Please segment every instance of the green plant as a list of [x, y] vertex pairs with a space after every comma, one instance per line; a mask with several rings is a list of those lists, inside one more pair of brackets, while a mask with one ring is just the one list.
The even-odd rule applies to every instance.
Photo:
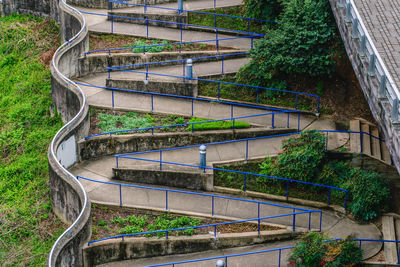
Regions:
[[244, 0], [245, 8], [245, 15], [248, 17], [256, 19], [269, 20], [275, 20], [278, 16], [282, 10], [282, 3], [281, 5], [282, 0]]
[[[333, 58], [337, 47], [337, 42], [335, 38], [335, 32], [336, 26], [333, 17], [331, 13], [329, 1], [325, 0], [318, 1], [314, 0], [289, 0], [287, 1], [282, 1], [283, 9], [278, 21], [277, 27], [267, 31], [266, 37], [255, 44], [255, 48], [251, 50], [249, 57], [253, 59], [241, 69], [237, 76], [238, 81], [244, 83], [250, 83], [254, 85], [271, 87], [275, 86], [277, 82], [284, 81], [286, 76], [307, 75], [311, 77], [323, 77], [331, 74], [334, 70], [334, 66], [335, 62]], [[262, 1], [248, 0], [257, 4]]]
[[[298, 138], [291, 138], [285, 142], [282, 147], [284, 152], [281, 154], [273, 161], [267, 158], [260, 166], [261, 171], [260, 174], [281, 177], [309, 182], [313, 182], [314, 178], [318, 175], [325, 156], [325, 138], [322, 134], [312, 131], [303, 131]], [[263, 180], [263, 177], [259, 178]]]
[[99, 220], [101, 221], [98, 221], [97, 225], [101, 227], [107, 226], [108, 224], [108, 222], [104, 220]]
[[126, 226], [127, 222], [127, 219], [126, 218], [122, 218], [119, 216], [118, 216], [113, 219], [111, 221], [112, 224], [117, 224], [121, 227], [122, 227]]
[[[147, 128], [152, 127], [152, 123], [147, 118], [150, 116], [143, 117], [139, 117], [138, 114], [131, 112], [120, 116], [110, 114], [100, 113], [98, 117], [100, 121], [98, 125], [102, 132], [106, 132], [121, 131], [134, 129]], [[126, 134], [127, 132], [116, 133], [119, 134]]]
[[292, 250], [289, 259], [289, 265], [299, 267], [310, 267], [327, 266], [331, 267], [338, 266], [353, 266], [360, 263], [362, 259], [362, 251], [356, 243], [349, 237], [343, 240], [330, 242], [326, 235], [316, 232], [312, 232], [305, 234]]
[[[235, 121], [234, 124], [233, 123], [233, 121], [214, 121], [212, 122], [200, 123], [196, 123], [188, 126], [187, 129], [188, 131], [192, 131], [192, 129], [196, 131], [212, 130], [229, 129], [233, 128], [233, 125], [235, 126], [235, 129], [250, 128], [250, 124], [246, 122], [240, 121]], [[210, 119], [195, 118], [191, 118], [188, 123], [200, 122], [205, 121], [209, 121]]]
[[117, 231], [120, 234], [128, 234], [139, 233], [144, 232], [143, 228], [142, 228], [138, 226], [128, 225], [130, 226], [127, 226]]

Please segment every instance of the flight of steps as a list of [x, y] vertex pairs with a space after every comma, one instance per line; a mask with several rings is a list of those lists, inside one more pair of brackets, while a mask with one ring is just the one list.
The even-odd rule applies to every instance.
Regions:
[[[362, 153], [384, 162], [390, 165], [391, 163], [391, 159], [389, 151], [384, 142], [365, 134], [363, 134], [362, 141]], [[360, 119], [356, 120], [350, 120], [350, 131], [357, 131], [365, 132], [377, 137], [381, 137], [377, 126], [367, 121]], [[361, 134], [354, 133], [350, 135], [350, 150], [355, 153], [361, 153]]]
[[[400, 240], [400, 216], [396, 214], [389, 214], [382, 216], [382, 225], [383, 239], [386, 240]], [[385, 242], [384, 245], [384, 250], [385, 262], [390, 264], [394, 264], [398, 263], [398, 249], [400, 249], [400, 243], [399, 246], [395, 243], [389, 242]]]

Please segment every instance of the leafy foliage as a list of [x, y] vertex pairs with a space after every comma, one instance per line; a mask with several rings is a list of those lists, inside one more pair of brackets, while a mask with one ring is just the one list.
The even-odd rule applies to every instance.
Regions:
[[305, 234], [292, 250], [289, 259], [289, 265], [299, 267], [308, 267], [327, 266], [331, 267], [338, 266], [352, 266], [360, 263], [362, 259], [362, 251], [356, 243], [349, 237], [343, 240], [339, 241], [327, 242], [329, 239], [323, 234], [315, 232], [312, 232]]
[[275, 20], [278, 16], [280, 13], [282, 9], [282, 3], [281, 5], [282, 0], [244, 0], [245, 8], [245, 15], [248, 17], [256, 19], [267, 20]]
[[[137, 113], [130, 112], [126, 114], [119, 116], [108, 114], [100, 113], [98, 117], [101, 121], [98, 126], [102, 131], [103, 133], [106, 132], [120, 131], [127, 130], [152, 127], [153, 125], [147, 117], [138, 117]], [[126, 134], [126, 132], [118, 133], [119, 134]]]
[[278, 156], [275, 161], [269, 158], [260, 165], [261, 170], [260, 174], [287, 178], [309, 182], [312, 182], [317, 175], [325, 157], [325, 137], [321, 134], [311, 131], [305, 131], [297, 138], [291, 138], [283, 144], [282, 148], [284, 149], [283, 153]]
[[329, 0], [290, 0], [282, 2], [284, 8], [279, 18], [277, 27], [267, 31], [265, 38], [257, 42], [254, 49], [251, 50], [250, 55], [252, 61], [243, 67], [237, 76], [239, 81], [261, 86], [281, 88], [285, 86], [284, 79], [285, 75], [301, 75], [305, 74], [314, 77], [318, 77], [332, 74], [334, 63], [333, 57], [335, 53], [335, 24], [331, 14]]
[[[286, 178], [303, 181], [332, 186], [348, 190], [349, 208], [354, 217], [360, 220], [367, 221], [371, 220], [379, 216], [384, 210], [388, 208], [388, 203], [391, 197], [388, 181], [382, 178], [380, 174], [367, 170], [351, 167], [349, 162], [343, 162], [333, 161], [326, 163], [325, 142], [325, 138], [322, 134], [311, 131], [305, 131], [297, 138], [291, 138], [282, 145], [284, 151], [274, 159], [268, 158], [260, 164], [260, 174]], [[263, 185], [282, 182], [264, 177], [257, 177], [257, 182]], [[323, 192], [322, 188], [299, 184], [297, 187], [305, 189], [309, 191]], [[341, 199], [345, 198], [345, 192], [337, 190], [332, 190], [331, 195]]]
[[[159, 46], [152, 46], [143, 48], [142, 46], [149, 46], [149, 45], [146, 41], [138, 40], [140, 41], [136, 41], [133, 46], [136, 47], [138, 47], [133, 49], [133, 53], [143, 53], [144, 49], [147, 52], [154, 53], [161, 52], [165, 50], [165, 49], [169, 50], [173, 49], [171, 45]], [[170, 43], [169, 42], [165, 40], [161, 41], [157, 40], [153, 40], [151, 45], [166, 44]]]

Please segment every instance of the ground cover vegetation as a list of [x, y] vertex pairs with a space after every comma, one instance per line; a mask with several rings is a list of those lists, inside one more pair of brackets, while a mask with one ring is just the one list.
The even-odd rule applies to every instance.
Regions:
[[[127, 130], [146, 128], [161, 126], [178, 125], [190, 123], [196, 123], [191, 125], [185, 125], [173, 127], [165, 127], [153, 130], [155, 133], [162, 132], [170, 132], [199, 131], [212, 130], [233, 129], [233, 121], [219, 121], [202, 123], [198, 123], [195, 122], [209, 121], [213, 119], [195, 118], [172, 115], [162, 115], [146, 113], [124, 112], [115, 112], [108, 110], [99, 110], [91, 109], [91, 125], [90, 134], [94, 134], [118, 131], [124, 131], [115, 134], [129, 134], [133, 132]], [[249, 123], [241, 121], [235, 121], [235, 129], [251, 128]], [[135, 131], [135, 133], [151, 132], [151, 130], [142, 130], [140, 131]]]
[[51, 97], [50, 93], [51, 87], [50, 72], [48, 64], [59, 43], [58, 28], [53, 21], [27, 16], [0, 17], [0, 154], [0, 265], [31, 266], [43, 266], [51, 247], [65, 227], [52, 212], [49, 196], [47, 148], [56, 131], [63, 125], [60, 116], [50, 116]]
[[[94, 204], [92, 206], [92, 240], [123, 234], [129, 234], [181, 228], [227, 222], [219, 219], [176, 215], [168, 213], [149, 212], [148, 210], [110, 207]], [[240, 223], [236, 224], [222, 225], [217, 227], [217, 231], [221, 233], [228, 233], [249, 232], [258, 230], [257, 224], [247, 223]], [[204, 227], [204, 228], [180, 230], [170, 232], [168, 236], [191, 236], [197, 234], [207, 234], [214, 231], [214, 227]], [[282, 229], [278, 227], [266, 225], [262, 224], [260, 228], [262, 231]], [[165, 232], [146, 234], [145, 237], [155, 237], [160, 238], [166, 236]]]
[[341, 266], [355, 266], [361, 263], [362, 259], [362, 250], [355, 241], [353, 241], [351, 237], [338, 241], [329, 242], [330, 239], [324, 234], [316, 232], [311, 232], [304, 235], [292, 250], [289, 259], [289, 266], [304, 267], [311, 267], [324, 266], [328, 267]]
[[[90, 33], [90, 37], [89, 41], [90, 45], [90, 51], [107, 49], [120, 48], [129, 48], [133, 47], [151, 45], [162, 44], [166, 44], [165, 46], [157, 46], [145, 48], [145, 52], [149, 52], [153, 53], [160, 52], [175, 52], [179, 51], [179, 45], [167, 45], [167, 44], [176, 43], [175, 41], [171, 41], [154, 39], [148, 39], [139, 37], [135, 37], [122, 35], [104, 34], [100, 34]], [[203, 43], [190, 43], [181, 45], [181, 51], [209, 51], [216, 50], [216, 46]], [[136, 48], [132, 49], [114, 50], [110, 53], [127, 53], [131, 52], [136, 53], [143, 53], [143, 48]], [[230, 49], [228, 48], [222, 48], [225, 49]]]
[[[389, 183], [378, 173], [371, 170], [364, 170], [352, 167], [349, 162], [329, 161], [325, 149], [325, 138], [322, 134], [311, 131], [305, 131], [300, 136], [291, 138], [282, 145], [283, 152], [276, 157], [269, 157], [259, 164], [253, 163], [240, 166], [222, 166], [223, 169], [237, 170], [271, 176], [303, 181], [332, 186], [348, 190], [348, 211], [357, 219], [361, 221], [369, 221], [375, 219], [384, 211], [388, 209], [390, 197]], [[286, 195], [287, 182], [260, 176], [248, 176], [246, 180], [247, 190], [262, 192], [281, 195]], [[313, 186], [291, 182], [289, 196], [326, 202], [328, 198], [328, 190]], [[244, 175], [219, 171], [215, 175], [215, 181], [216, 185], [243, 189]], [[331, 190], [331, 202], [343, 206], [345, 195], [344, 191]]]

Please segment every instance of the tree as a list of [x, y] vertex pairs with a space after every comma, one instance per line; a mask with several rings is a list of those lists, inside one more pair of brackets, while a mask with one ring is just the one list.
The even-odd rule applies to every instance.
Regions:
[[282, 9], [282, 5], [281, 4], [282, 0], [244, 0], [245, 6], [245, 14], [246, 16], [251, 18], [271, 21], [276, 19], [280, 13]]
[[[312, 77], [318, 77], [331, 74], [334, 69], [334, 62], [333, 57], [335, 53], [335, 24], [330, 11], [330, 6], [328, 0], [290, 0], [283, 3], [284, 8], [279, 18], [277, 28], [267, 30], [265, 38], [257, 42], [254, 49], [250, 51], [251, 62], [244, 66], [237, 76], [240, 81], [245, 80], [253, 84], [261, 86], [277, 86], [276, 82], [283, 79], [286, 75], [298, 75], [306, 74]], [[270, 85], [273, 80], [275, 84]]]

